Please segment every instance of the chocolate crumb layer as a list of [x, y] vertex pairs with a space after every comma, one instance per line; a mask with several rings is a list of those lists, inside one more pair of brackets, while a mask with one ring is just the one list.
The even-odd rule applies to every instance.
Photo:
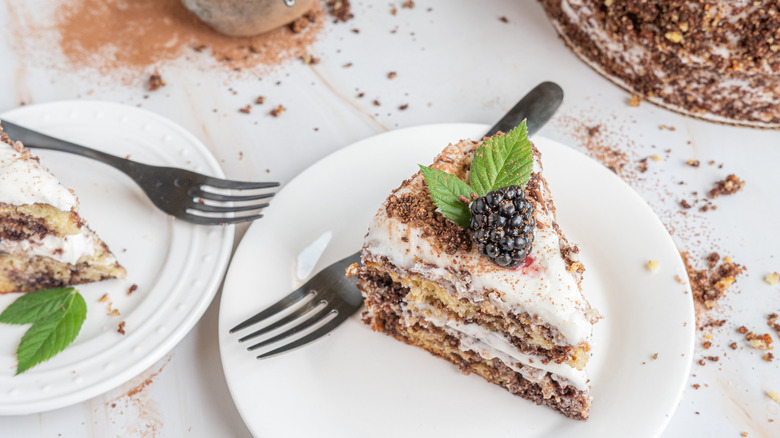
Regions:
[[538, 384], [525, 379], [519, 372], [514, 371], [497, 358], [490, 360], [483, 358], [472, 350], [463, 351], [459, 348], [460, 340], [433, 326], [422, 327], [419, 323], [409, 328], [403, 326], [396, 314], [379, 311], [372, 315], [364, 314], [364, 322], [377, 331], [383, 332], [407, 344], [420, 347], [434, 355], [445, 359], [458, 366], [464, 374], [474, 373], [484, 378], [489, 382], [502, 386], [513, 394], [531, 401], [539, 405], [544, 405], [558, 411], [567, 417], [578, 420], [586, 420], [590, 412], [590, 396], [572, 386], [562, 386], [548, 375]]
[[409, 193], [398, 196], [391, 194], [386, 203], [386, 210], [388, 217], [397, 219], [404, 224], [413, 224], [420, 227], [424, 237], [434, 237], [435, 246], [448, 254], [453, 254], [459, 251], [467, 252], [471, 250], [472, 241], [469, 231], [448, 220], [440, 213], [436, 211], [436, 207], [427, 189], [422, 193]]

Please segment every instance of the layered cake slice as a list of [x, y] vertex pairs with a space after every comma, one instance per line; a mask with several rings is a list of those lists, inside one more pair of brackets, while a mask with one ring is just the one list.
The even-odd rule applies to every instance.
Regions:
[[86, 224], [78, 213], [78, 200], [72, 191], [64, 187], [21, 143], [11, 141], [0, 126], [0, 293], [26, 292], [55, 287], [93, 282], [111, 278], [124, 278], [125, 272], [106, 245]]
[[527, 140], [524, 124], [511, 132], [480, 142], [466, 140], [447, 146], [430, 166], [417, 173], [392, 192], [372, 220], [362, 250], [361, 265], [352, 269], [368, 307], [363, 320], [375, 330], [422, 348], [457, 365], [465, 374], [475, 373], [521, 397], [552, 407], [572, 419], [587, 419], [590, 409], [589, 380], [584, 369], [589, 357], [592, 326], [600, 317], [582, 296], [580, 286], [585, 267], [577, 261], [578, 248], [569, 243], [556, 222], [555, 207], [542, 170], [539, 151]]

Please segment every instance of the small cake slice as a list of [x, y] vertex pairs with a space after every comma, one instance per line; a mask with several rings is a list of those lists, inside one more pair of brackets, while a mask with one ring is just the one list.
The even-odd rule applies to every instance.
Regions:
[[539, 151], [527, 140], [524, 124], [506, 135], [500, 134], [483, 142], [465, 140], [444, 149], [429, 168], [424, 168], [393, 191], [372, 220], [362, 248], [361, 265], [354, 270], [368, 309], [363, 318], [373, 329], [422, 348], [457, 365], [466, 374], [473, 372], [523, 398], [552, 407], [570, 418], [586, 420], [590, 411], [589, 380], [584, 370], [589, 357], [592, 326], [600, 317], [580, 293], [584, 266], [576, 261], [579, 249], [568, 242], [556, 221], [555, 207], [542, 170]]
[[21, 143], [11, 141], [0, 126], [0, 293], [29, 292], [42, 289], [93, 282], [113, 278], [124, 278], [126, 271], [119, 264], [104, 242], [90, 229], [78, 213], [78, 200], [71, 190], [64, 187]]

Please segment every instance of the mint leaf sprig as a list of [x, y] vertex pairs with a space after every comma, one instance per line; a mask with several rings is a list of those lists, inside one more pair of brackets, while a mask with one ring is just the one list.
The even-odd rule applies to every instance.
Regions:
[[33, 324], [22, 338], [16, 352], [17, 360], [17, 376], [38, 364], [50, 359], [62, 351], [76, 339], [86, 318], [87, 308], [83, 298], [73, 287], [61, 288], [41, 290], [23, 295], [6, 308], [0, 315], [0, 323], [20, 325], [27, 324]]
[[530, 178], [533, 166], [532, 146], [527, 135], [526, 119], [506, 135], [487, 139], [475, 152], [468, 184], [455, 176], [440, 170], [420, 165], [427, 186], [436, 207], [446, 218], [465, 228], [470, 226], [471, 214], [467, 204], [462, 200], [461, 196], [470, 201], [474, 199], [472, 193], [479, 197], [485, 196], [488, 192], [512, 185], [523, 187]]

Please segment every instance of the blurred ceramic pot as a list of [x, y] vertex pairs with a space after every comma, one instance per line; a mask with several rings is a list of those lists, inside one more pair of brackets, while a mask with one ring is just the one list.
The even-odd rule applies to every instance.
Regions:
[[182, 0], [183, 5], [215, 30], [220, 33], [230, 36], [250, 36], [260, 34], [289, 23], [301, 16], [312, 8], [315, 0]]

